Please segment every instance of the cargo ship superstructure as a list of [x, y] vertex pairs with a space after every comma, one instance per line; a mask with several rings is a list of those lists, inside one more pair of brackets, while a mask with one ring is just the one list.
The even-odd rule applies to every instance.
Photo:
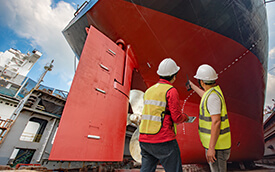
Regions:
[[[265, 95], [267, 68], [268, 46], [268, 37], [266, 8], [263, 0], [231, 1], [222, 1], [214, 0], [204, 1], [196, 0], [192, 1], [180, 0], [171, 1], [167, 0], [158, 1], [134, 0], [92, 0], [83, 6], [74, 14], [76, 15], [64, 30], [63, 33], [71, 47], [80, 60], [63, 113], [51, 154], [49, 158], [53, 160], [76, 161], [121, 161], [123, 157], [123, 151], [126, 146], [125, 139], [128, 113], [135, 113], [131, 101], [129, 106], [130, 91], [134, 90], [143, 91], [158, 81], [158, 77], [156, 73], [158, 65], [165, 57], [172, 57], [181, 68], [177, 76], [177, 81], [173, 84], [179, 92], [183, 112], [191, 116], [198, 116], [200, 97], [193, 92], [188, 92], [185, 87], [186, 75], [195, 83], [194, 75], [199, 65], [205, 63], [214, 67], [218, 74], [219, 78], [217, 82], [222, 88], [227, 105], [232, 135], [232, 149], [230, 161], [251, 161], [262, 158], [264, 152], [263, 121], [263, 110]], [[177, 126], [178, 131], [177, 140], [180, 146], [182, 163], [206, 163], [204, 149], [199, 140], [198, 131], [198, 119], [193, 123], [184, 123]]]
[[33, 50], [33, 51], [26, 54], [23, 53], [19, 50], [11, 48], [11, 49], [5, 51], [0, 53], [0, 99], [1, 101], [0, 106], [1, 110], [0, 113], [1, 120], [5, 120], [10, 118], [20, 100], [24, 97], [31, 88], [35, 85], [33, 81], [26, 76], [30, 71], [39, 58], [41, 57], [42, 53], [37, 50]]
[[[52, 141], [58, 126], [60, 117], [64, 107], [68, 93], [64, 91], [42, 85], [41, 84], [42, 81], [47, 72], [52, 70], [53, 66], [53, 61], [48, 65], [44, 66], [44, 71], [37, 82], [34, 81], [27, 76], [33, 66], [42, 55], [39, 51], [35, 50], [26, 54], [22, 53], [18, 50], [12, 48], [0, 54], [0, 125], [0, 170], [6, 170], [26, 165], [34, 165], [41, 169], [45, 169], [45, 167], [41, 167], [41, 164], [46, 163], [52, 146]], [[47, 165], [53, 168], [57, 164], [57, 162]]]

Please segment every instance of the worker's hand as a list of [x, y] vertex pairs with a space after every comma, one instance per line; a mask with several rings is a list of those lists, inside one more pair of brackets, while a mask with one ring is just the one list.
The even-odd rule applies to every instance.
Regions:
[[187, 91], [193, 90], [192, 89], [190, 84], [190, 80], [187, 80], [186, 85], [185, 83]]
[[207, 162], [211, 163], [210, 162], [212, 163], [216, 161], [216, 157], [215, 156], [216, 152], [215, 149], [211, 149], [209, 148], [207, 152], [206, 159], [207, 157]]
[[186, 121], [189, 121], [189, 116], [188, 115], [184, 113], [185, 114], [187, 118]]

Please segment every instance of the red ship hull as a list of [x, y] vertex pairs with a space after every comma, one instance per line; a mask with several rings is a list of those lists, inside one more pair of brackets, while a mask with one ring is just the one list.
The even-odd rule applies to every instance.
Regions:
[[[246, 161], [259, 159], [263, 156], [264, 148], [262, 119], [266, 82], [267, 44], [266, 18], [265, 9], [262, 1], [256, 2], [262, 5], [261, 10], [255, 12], [255, 16], [262, 16], [262, 21], [255, 26], [250, 20], [240, 24], [232, 32], [233, 37], [230, 37], [230, 27], [227, 28], [226, 32], [222, 32], [222, 26], [217, 29], [219, 33], [213, 29], [202, 26], [160, 10], [153, 9], [145, 5], [119, 0], [99, 0], [83, 16], [74, 21], [64, 30], [64, 34], [75, 53], [80, 56], [80, 64], [78, 68], [88, 68], [93, 65], [81, 59], [88, 59], [95, 51], [86, 48], [90, 43], [88, 38], [84, 44], [80, 44], [86, 39], [81, 27], [88, 27], [92, 25], [109, 39], [115, 42], [121, 38], [126, 45], [130, 45], [135, 63], [132, 67], [136, 69], [131, 80], [131, 89], [144, 90], [157, 82], [158, 78], [156, 73], [158, 65], [165, 57], [172, 57], [181, 68], [177, 76], [177, 80], [174, 85], [179, 92], [183, 112], [191, 116], [198, 116], [199, 110], [200, 97], [192, 92], [187, 92], [185, 87], [186, 75], [194, 82], [193, 77], [199, 65], [206, 63], [214, 67], [219, 75], [218, 83], [223, 91], [227, 105], [232, 137], [232, 149], [230, 161]], [[88, 106], [77, 108], [75, 100], [81, 100], [81, 94], [74, 94], [78, 88], [74, 85], [85, 85], [87, 80], [90, 76], [83, 78], [84, 73], [78, 69], [70, 92], [50, 158], [54, 160], [95, 161], [117, 161], [121, 158], [108, 158], [108, 154], [101, 159], [92, 158], [87, 152], [74, 159], [72, 153], [65, 150], [77, 151], [84, 142], [76, 142], [79, 146], [75, 146], [75, 139], [65, 134], [71, 126], [67, 124], [80, 118], [75, 116], [75, 112], [88, 116], [86, 120], [97, 118], [96, 114], [89, 114]], [[186, 123], [178, 125], [178, 132], [177, 139], [180, 146], [182, 163], [201, 163], [206, 162], [204, 151], [198, 136], [198, 119], [193, 123]], [[126, 129], [125, 109], [117, 114], [125, 120], [120, 120], [119, 124], [122, 128]], [[62, 142], [71, 142], [72, 147], [62, 148]], [[87, 96], [90, 102], [97, 102], [98, 100], [91, 96]], [[115, 136], [124, 141], [125, 133]], [[219, 17], [217, 12], [215, 20], [218, 26], [218, 21], [224, 19]], [[237, 30], [241, 30], [246, 26], [249, 32], [239, 31], [236, 37]], [[108, 101], [103, 100], [102, 104], [107, 107]], [[237, 7], [233, 8], [230, 4], [225, 7], [231, 7], [237, 12]], [[120, 104], [125, 104], [125, 100], [121, 100]], [[120, 150], [117, 156], [122, 158]], [[185, 11], [190, 7], [179, 9]], [[239, 13], [244, 12], [238, 7]], [[225, 20], [234, 20], [230, 17]], [[125, 93], [126, 98], [130, 93]], [[119, 146], [115, 149], [123, 149]], [[248, 34], [247, 40], [244, 38]]]

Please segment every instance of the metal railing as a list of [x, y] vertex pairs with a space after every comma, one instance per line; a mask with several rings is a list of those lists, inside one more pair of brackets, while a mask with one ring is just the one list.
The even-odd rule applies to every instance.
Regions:
[[89, 3], [86, 1], [77, 9], [77, 10], [74, 14], [75, 17], [86, 5], [87, 4]]
[[1, 144], [6, 135], [7, 131], [9, 130], [13, 123], [13, 120], [9, 119], [3, 120], [4, 119], [0, 119], [0, 144]]

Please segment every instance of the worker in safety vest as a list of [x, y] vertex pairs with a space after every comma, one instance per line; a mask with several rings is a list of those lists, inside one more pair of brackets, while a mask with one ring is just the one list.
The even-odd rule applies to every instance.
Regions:
[[175, 61], [170, 58], [165, 58], [159, 65], [157, 73], [160, 77], [159, 82], [147, 89], [144, 95], [144, 106], [141, 119], [141, 123], [139, 127], [140, 134], [139, 139], [141, 149], [142, 161], [141, 172], [154, 172], [158, 163], [160, 162], [164, 168], [166, 172], [182, 172], [182, 164], [180, 155], [180, 151], [176, 139], [176, 124], [181, 123], [188, 120], [190, 118], [186, 115], [182, 115], [181, 110], [179, 96], [178, 92], [172, 84], [176, 79], [176, 75], [180, 69], [175, 62]]
[[206, 158], [210, 166], [211, 172], [223, 172], [227, 171], [227, 160], [229, 159], [231, 146], [231, 136], [229, 123], [226, 106], [225, 100], [222, 92], [220, 88], [216, 83], [218, 77], [214, 69], [210, 66], [206, 64], [202, 64], [198, 69], [194, 77], [198, 80], [199, 84], [202, 89], [198, 87], [190, 81], [190, 85], [193, 90], [201, 97], [200, 107], [199, 122], [199, 134], [201, 142], [206, 151]]

